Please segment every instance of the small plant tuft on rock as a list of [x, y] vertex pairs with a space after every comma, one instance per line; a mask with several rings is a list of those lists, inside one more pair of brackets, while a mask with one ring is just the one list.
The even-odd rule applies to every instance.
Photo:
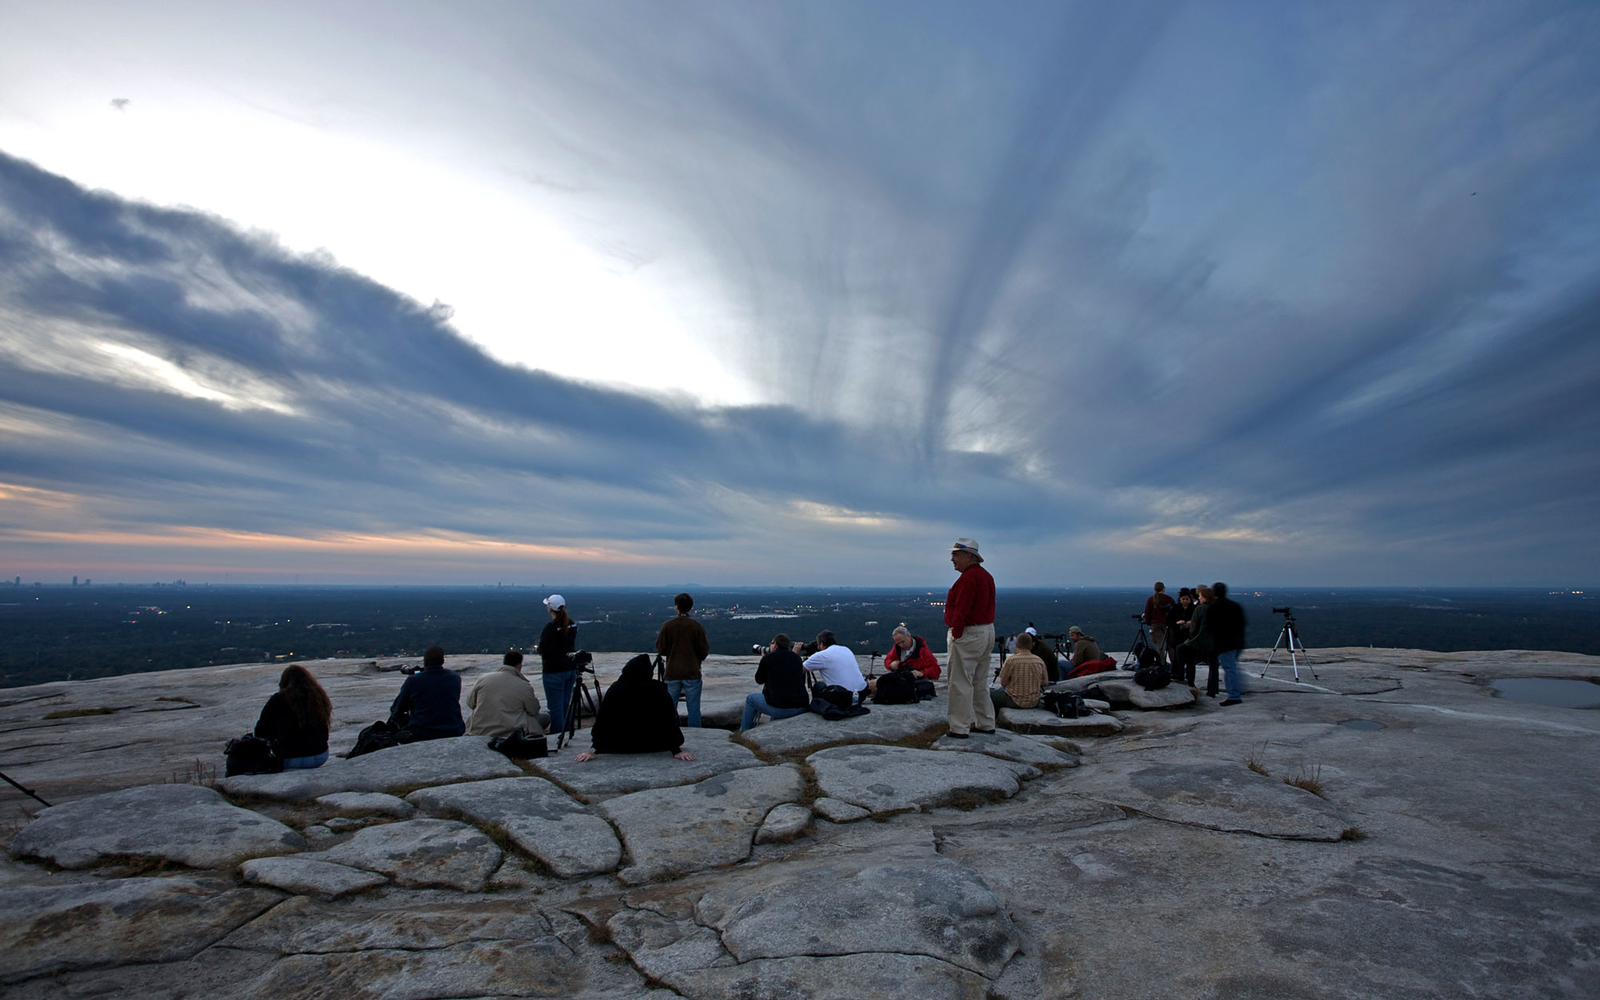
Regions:
[[1357, 827], [1350, 827], [1342, 830], [1340, 836], [1340, 841], [1359, 841], [1365, 839], [1365, 834]]
[[1323, 786], [1320, 780], [1320, 764], [1309, 771], [1303, 766], [1294, 776], [1285, 776], [1282, 780], [1286, 784], [1306, 790], [1319, 797], [1325, 797]]
[[1271, 776], [1262, 761], [1264, 755], [1266, 744], [1262, 743], [1259, 747], [1252, 747], [1250, 754], [1246, 761], [1247, 768], [1253, 772], [1265, 776]]
[[217, 769], [215, 764], [208, 764], [197, 758], [187, 770], [174, 770], [165, 783], [174, 784], [184, 783], [198, 785], [215, 789], [217, 785]]

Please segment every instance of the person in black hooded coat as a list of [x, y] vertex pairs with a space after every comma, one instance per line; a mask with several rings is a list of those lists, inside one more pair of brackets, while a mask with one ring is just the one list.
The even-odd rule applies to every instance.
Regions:
[[652, 665], [649, 655], [640, 654], [624, 665], [621, 676], [604, 694], [591, 730], [592, 749], [579, 754], [575, 760], [580, 762], [590, 760], [600, 753], [623, 753], [627, 754], [667, 752], [681, 760], [692, 761], [695, 756], [683, 750], [684, 736], [678, 722], [676, 706], [665, 684], [652, 678]]

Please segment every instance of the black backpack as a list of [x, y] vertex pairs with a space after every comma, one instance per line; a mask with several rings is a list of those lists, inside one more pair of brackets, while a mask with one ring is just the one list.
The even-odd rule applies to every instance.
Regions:
[[1059, 691], [1044, 691], [1041, 696], [1040, 707], [1062, 718], [1071, 719], [1090, 716], [1093, 712], [1076, 693]]
[[280, 773], [283, 769], [282, 759], [269, 741], [248, 734], [228, 741], [225, 747], [225, 776]]
[[919, 700], [917, 686], [917, 677], [910, 669], [889, 672], [878, 678], [873, 699], [874, 703], [886, 705], [913, 704]]
[[360, 731], [355, 746], [347, 755], [347, 759], [363, 755], [375, 751], [400, 745], [402, 741], [397, 738], [400, 728], [386, 721], [378, 721]]
[[1156, 666], [1160, 661], [1160, 654], [1153, 647], [1143, 646], [1138, 654], [1137, 661], [1141, 668], [1147, 668]]
[[1133, 678], [1136, 683], [1148, 690], [1156, 690], [1168, 686], [1171, 681], [1169, 669], [1165, 664], [1156, 664], [1154, 665], [1143, 665], [1136, 671]]
[[539, 759], [548, 757], [548, 743], [545, 734], [531, 736], [520, 727], [508, 734], [492, 737], [487, 744], [488, 747], [514, 759]]
[[935, 698], [937, 694], [937, 690], [934, 682], [920, 678], [915, 681], [914, 686], [916, 697], [918, 702]]

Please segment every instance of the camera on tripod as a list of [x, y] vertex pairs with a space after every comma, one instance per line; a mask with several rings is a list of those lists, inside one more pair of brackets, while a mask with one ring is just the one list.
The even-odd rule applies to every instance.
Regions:
[[567, 654], [569, 660], [577, 671], [594, 673], [592, 665], [593, 657], [592, 653], [580, 649]]
[[1292, 618], [1293, 616], [1292, 608], [1286, 606], [1284, 607], [1275, 607], [1271, 609], [1272, 613], [1283, 615], [1288, 618]]

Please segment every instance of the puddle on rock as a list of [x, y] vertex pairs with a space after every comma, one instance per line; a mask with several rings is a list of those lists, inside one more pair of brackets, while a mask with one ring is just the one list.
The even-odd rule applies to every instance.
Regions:
[[1339, 725], [1346, 728], [1367, 731], [1373, 731], [1387, 728], [1385, 724], [1374, 720], [1362, 719], [1351, 719], [1340, 722]]
[[1517, 701], [1557, 707], [1584, 709], [1600, 708], [1600, 686], [1583, 679], [1533, 678], [1500, 678], [1491, 680], [1490, 685], [1496, 696]]

